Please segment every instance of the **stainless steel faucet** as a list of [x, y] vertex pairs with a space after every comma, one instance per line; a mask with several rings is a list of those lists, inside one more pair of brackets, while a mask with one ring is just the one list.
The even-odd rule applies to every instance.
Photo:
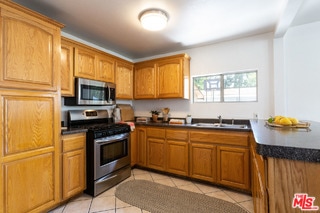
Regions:
[[219, 123], [222, 124], [222, 118], [220, 114], [217, 118], [219, 119]]

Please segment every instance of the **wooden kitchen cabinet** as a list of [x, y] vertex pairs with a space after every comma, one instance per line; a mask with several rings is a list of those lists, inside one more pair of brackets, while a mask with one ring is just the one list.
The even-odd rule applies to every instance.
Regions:
[[166, 171], [171, 173], [186, 176], [190, 175], [189, 174], [189, 152], [188, 154], [189, 148], [189, 132], [190, 131], [186, 130], [166, 129], [166, 159], [167, 163], [166, 167]]
[[67, 39], [62, 37], [61, 42], [61, 96], [74, 96], [74, 90], [75, 92], [74, 85], [74, 45]]
[[97, 66], [96, 59], [96, 55], [94, 51], [88, 48], [78, 46], [75, 47], [74, 60], [74, 75], [75, 77], [79, 77], [96, 80], [96, 72]]
[[133, 79], [133, 64], [121, 61], [117, 60], [119, 61], [116, 61], [116, 68], [115, 75], [116, 81], [115, 79], [117, 89], [116, 90], [116, 98], [119, 99], [129, 99], [129, 100], [133, 99], [133, 84], [134, 86]]
[[0, 143], [0, 176], [1, 180], [0, 191], [0, 212], [43, 212], [60, 202], [60, 163], [59, 159], [60, 155], [59, 143], [60, 139], [60, 96], [55, 93], [25, 90], [14, 90], [0, 89], [0, 109], [2, 116], [0, 116], [1, 131], [3, 134]]
[[189, 62], [190, 58], [186, 56], [179, 56], [174, 58], [160, 60], [157, 64], [157, 81], [158, 89], [157, 98], [182, 98], [189, 99], [189, 78], [190, 80]]
[[146, 167], [145, 166], [147, 165], [147, 160], [146, 158], [147, 154], [147, 150], [146, 145], [147, 147], [146, 136], [146, 128], [137, 126], [135, 130], [136, 131], [137, 149], [137, 165]]
[[266, 172], [265, 164], [265, 160], [262, 156], [257, 154], [256, 152], [256, 148], [254, 138], [252, 133], [250, 134], [250, 138], [251, 150], [250, 148], [251, 155], [250, 153], [251, 159], [251, 183], [252, 195], [254, 207], [254, 212], [265, 213], [269, 212], [268, 211], [267, 193], [266, 186], [266, 181], [265, 170]]
[[96, 80], [101, 81], [115, 83], [115, 59], [105, 54], [97, 54], [97, 63]]
[[[216, 160], [217, 146], [213, 144], [207, 143], [195, 142], [198, 140], [190, 139], [191, 142], [190, 147], [190, 177], [194, 178], [211, 182], [215, 182], [216, 180]], [[190, 137], [192, 137], [192, 133], [190, 133]]]
[[7, 88], [11, 88], [40, 90], [56, 91], [60, 85], [58, 84], [60, 76], [59, 72], [60, 68], [60, 28], [64, 26], [40, 15], [24, 9], [18, 5], [8, 2], [1, 2], [1, 21], [2, 25], [1, 34], [1, 56], [0, 87]]
[[190, 140], [191, 144], [190, 153], [191, 157], [190, 168], [190, 176], [204, 180], [212, 181], [223, 185], [243, 189], [248, 191], [250, 190], [249, 149], [249, 132], [216, 131], [204, 130], [202, 131], [190, 131]]
[[141, 63], [135, 64], [134, 79], [134, 99], [153, 99], [157, 97], [156, 90], [157, 87], [156, 82], [156, 71], [155, 64], [152, 62], [145, 62]]
[[170, 56], [167, 57], [141, 62], [135, 64], [134, 81], [134, 99], [145, 99], [168, 98], [182, 98], [189, 99], [190, 67], [189, 69], [190, 61], [190, 57], [185, 54], [178, 55]]
[[165, 168], [166, 160], [165, 162], [166, 155], [165, 150], [166, 152], [165, 145], [165, 129], [159, 128], [147, 128], [147, 167], [161, 171], [164, 171], [166, 167]]
[[131, 162], [131, 167], [132, 167], [137, 164], [137, 137], [136, 130], [130, 132], [130, 146]]
[[1, 29], [1, 55], [0, 78], [0, 126], [1, 130], [0, 151], [0, 212], [45, 212], [60, 202], [60, 127], [60, 109], [61, 105], [60, 88], [60, 30], [63, 25], [10, 1], [0, 1]]
[[236, 147], [222, 146], [218, 146], [217, 151], [217, 182], [220, 184], [237, 188], [247, 190], [251, 189], [250, 188], [249, 157], [249, 148]]
[[86, 139], [86, 133], [85, 132], [81, 133], [66, 135], [62, 135], [62, 178], [63, 176], [62, 183], [62, 200], [65, 200], [73, 196], [83, 192], [86, 187], [85, 183], [86, 173], [85, 147]]

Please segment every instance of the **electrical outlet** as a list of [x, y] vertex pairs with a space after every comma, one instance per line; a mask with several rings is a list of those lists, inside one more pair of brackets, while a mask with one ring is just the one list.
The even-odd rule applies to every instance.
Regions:
[[254, 119], [258, 119], [258, 114], [257, 113], [253, 113], [253, 117]]

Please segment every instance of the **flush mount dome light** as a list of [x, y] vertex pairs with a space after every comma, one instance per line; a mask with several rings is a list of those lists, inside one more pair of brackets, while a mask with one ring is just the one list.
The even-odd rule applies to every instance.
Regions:
[[144, 28], [151, 31], [158, 31], [163, 29], [166, 27], [168, 19], [168, 16], [166, 12], [162, 10], [158, 9], [149, 9], [151, 10], [146, 10], [140, 13], [142, 14], [139, 15], [139, 19], [143, 27]]

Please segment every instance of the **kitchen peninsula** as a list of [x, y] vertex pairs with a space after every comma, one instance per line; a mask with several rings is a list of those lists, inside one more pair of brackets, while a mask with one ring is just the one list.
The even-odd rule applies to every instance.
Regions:
[[[309, 129], [284, 128], [284, 129], [266, 126], [265, 120], [250, 120], [252, 131], [251, 145], [252, 177], [252, 193], [254, 201], [255, 212], [301, 212], [302, 208], [316, 208], [320, 206], [320, 180], [318, 177], [320, 173], [320, 124], [312, 121]], [[311, 206], [300, 206], [292, 207], [295, 194], [305, 194], [310, 197], [316, 198]]]

